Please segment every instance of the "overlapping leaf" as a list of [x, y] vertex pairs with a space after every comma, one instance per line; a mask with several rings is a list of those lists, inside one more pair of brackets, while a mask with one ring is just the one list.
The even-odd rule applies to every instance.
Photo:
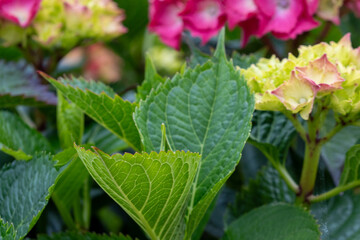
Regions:
[[250, 137], [250, 142], [263, 152], [264, 155], [273, 163], [281, 163], [286, 156], [286, 152], [289, 146], [291, 141], [294, 137], [296, 133], [294, 128], [292, 124], [282, 113], [278, 112], [259, 111], [255, 111], [253, 117], [253, 126]]
[[141, 103], [135, 114], [135, 121], [141, 133], [144, 146], [147, 152], [160, 150], [161, 140], [161, 126], [163, 122], [166, 127], [166, 135], [172, 149], [199, 152], [202, 156], [198, 174], [193, 185], [191, 201], [188, 206], [187, 225], [187, 237], [190, 237], [192, 233], [202, 218], [211, 202], [227, 179], [234, 170], [240, 159], [242, 149], [249, 135], [251, 118], [254, 107], [254, 101], [244, 80], [234, 68], [231, 62], [226, 61], [223, 34], [213, 60], [201, 66], [186, 70], [182, 75], [178, 75], [168, 81], [160, 88], [149, 96], [146, 101]]
[[138, 223], [151, 239], [182, 239], [184, 232], [180, 230], [184, 228], [184, 212], [189, 198], [191, 185], [195, 177], [200, 156], [194, 153], [176, 152], [145, 153], [132, 155], [128, 154], [123, 155], [117, 154], [110, 156], [96, 149], [96, 153], [77, 147], [79, 156], [90, 173], [97, 183]]
[[113, 90], [100, 82], [88, 81], [81, 79], [60, 79], [57, 81], [46, 74], [42, 74], [45, 78], [59, 90], [65, 96], [92, 118], [99, 123], [126, 142], [137, 151], [141, 151], [141, 144], [139, 134], [132, 117], [136, 105], [124, 100], [113, 92]]
[[267, 166], [257, 173], [256, 179], [250, 181], [248, 186], [239, 193], [234, 207], [231, 207], [231, 213], [232, 217], [239, 217], [243, 214], [253, 209], [261, 206], [267, 204], [278, 202], [282, 202], [293, 203], [295, 199], [295, 193], [290, 190], [284, 181], [280, 176], [276, 169], [270, 166]]
[[36, 131], [37, 130], [32, 129], [27, 125], [17, 116], [9, 112], [5, 111], [0, 111], [0, 150], [8, 154], [13, 156], [17, 159], [26, 160], [30, 159], [37, 151], [44, 151], [51, 152], [51, 148], [46, 138]]
[[360, 145], [354, 145], [346, 154], [346, 158], [343, 170], [340, 181], [340, 185], [346, 185], [350, 183], [358, 181], [359, 183], [360, 181]]
[[136, 98], [137, 96], [137, 101], [144, 100], [145, 100], [148, 95], [149, 95], [152, 89], [156, 89], [160, 84], [164, 83], [165, 79], [164, 79], [159, 75], [157, 73], [154, 65], [149, 55], [146, 56], [145, 73], [145, 78], [142, 84], [137, 89], [137, 93]]
[[43, 153], [34, 156], [33, 159], [27, 162], [21, 161], [15, 161], [11, 164], [3, 166], [0, 170], [0, 218], [7, 224], [12, 224], [14, 228], [10, 233], [10, 234], [14, 233], [16, 237], [12, 239], [22, 239], [35, 224], [44, 208], [47, 204], [56, 179], [58, 175], [58, 171], [54, 168], [54, 163], [51, 156]]
[[9, 107], [13, 107], [19, 105], [29, 105], [33, 106], [50, 105], [56, 105], [56, 97], [53, 93], [49, 91], [47, 85], [42, 85], [35, 71], [31, 66], [26, 64], [25, 61], [15, 62], [10, 62], [8, 63], [0, 60], [0, 108]]
[[317, 218], [322, 232], [322, 240], [355, 240], [360, 239], [360, 195], [352, 192], [353, 191], [349, 191], [341, 195], [331, 198], [329, 201], [317, 203], [310, 208]]
[[[322, 149], [322, 157], [326, 163], [326, 165], [330, 172], [335, 182], [338, 183], [340, 179], [345, 159], [346, 154], [351, 147], [355, 145], [360, 138], [360, 128], [356, 126], [348, 126], [339, 131], [329, 142], [325, 143]], [[323, 131], [322, 134], [324, 136], [329, 132], [335, 127], [335, 120], [329, 114], [321, 130]]]
[[223, 240], [281, 240], [320, 240], [320, 234], [319, 227], [311, 214], [301, 207], [287, 204], [281, 204], [277, 204], [265, 205], [250, 212], [242, 216], [231, 224], [226, 231]]
[[103, 151], [109, 154], [110, 154], [125, 150], [128, 146], [124, 141], [120, 139], [105, 128], [102, 126], [98, 124], [94, 124], [90, 126], [89, 126], [85, 131], [83, 139], [84, 143], [91, 144], [93, 145], [91, 146], [96, 146]]
[[242, 68], [247, 68], [251, 66], [252, 64], [256, 64], [261, 57], [264, 57], [265, 53], [261, 51], [253, 54], [246, 55], [244, 54], [240, 54], [236, 52], [234, 53], [232, 57], [234, 65], [239, 67]]
[[63, 97], [61, 93], [58, 93], [57, 119], [57, 126], [60, 143], [63, 149], [70, 148], [68, 147], [73, 147], [74, 143], [81, 144], [83, 132], [84, 132], [84, 115], [81, 110], [74, 103], [70, 103]]
[[80, 189], [83, 187], [84, 183], [88, 178], [89, 174], [87, 170], [79, 158], [78, 158], [76, 150], [72, 147], [62, 152], [57, 154], [53, 159], [57, 161], [57, 166], [61, 166], [67, 164], [62, 171], [57, 180], [52, 197], [52, 198], [60, 213], [64, 221], [68, 226], [69, 229], [75, 229], [75, 224], [72, 217], [71, 212], [73, 206], [76, 199], [78, 198]]

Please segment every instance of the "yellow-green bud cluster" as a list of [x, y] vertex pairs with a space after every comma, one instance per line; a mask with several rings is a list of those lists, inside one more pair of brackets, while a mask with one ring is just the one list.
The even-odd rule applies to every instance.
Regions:
[[52, 47], [59, 48], [69, 49], [73, 47], [83, 40], [100, 41], [106, 41], [118, 36], [126, 32], [126, 28], [121, 24], [125, 17], [123, 11], [119, 9], [114, 1], [110, 0], [42, 0], [40, 9], [30, 26], [26, 28], [21, 28], [14, 24], [8, 22], [4, 23], [0, 23], [0, 38], [5, 45], [13, 45], [24, 41], [28, 36], [45, 47], [52, 48]]
[[274, 56], [269, 59], [264, 58], [259, 60], [258, 64], [250, 66], [248, 69], [241, 69], [241, 71], [247, 81], [250, 88], [255, 93], [256, 107], [259, 110], [282, 111], [289, 111], [292, 113], [299, 113], [303, 119], [307, 120], [313, 108], [314, 103], [320, 99], [328, 103], [328, 107], [332, 109], [335, 113], [352, 117], [357, 117], [360, 113], [360, 48], [356, 49], [352, 48], [349, 33], [337, 43], [333, 42], [329, 44], [325, 43], [321, 43], [314, 46], [303, 46], [299, 48], [299, 54], [297, 57], [291, 54], [286, 59], [280, 60]]

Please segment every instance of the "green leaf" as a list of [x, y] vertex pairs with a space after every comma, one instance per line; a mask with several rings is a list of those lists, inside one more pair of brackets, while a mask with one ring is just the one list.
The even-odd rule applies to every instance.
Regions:
[[117, 235], [113, 234], [109, 235], [103, 235], [92, 233], [88, 233], [82, 234], [84, 233], [71, 232], [68, 232], [64, 233], [58, 233], [51, 236], [41, 235], [38, 238], [38, 240], [87, 240], [131, 240], [131, 237], [122, 235], [123, 234]]
[[117, 154], [110, 156], [98, 150], [96, 152], [86, 151], [82, 148], [76, 147], [79, 156], [95, 181], [138, 223], [151, 239], [182, 239], [182, 236], [174, 236], [174, 234], [179, 234], [176, 227], [184, 225], [184, 212], [188, 202], [191, 185], [195, 176], [200, 158], [198, 154], [193, 153], [177, 152], [146, 153], [133, 155], [129, 154], [122, 155]]
[[247, 55], [243, 54], [239, 54], [238, 52], [234, 52], [234, 53], [232, 56], [234, 66], [237, 66], [241, 68], [249, 68], [252, 64], [256, 64], [261, 57], [264, 57], [264, 52], [259, 52], [252, 54]]
[[296, 132], [292, 124], [283, 114], [279, 112], [259, 111], [255, 111], [253, 117], [253, 126], [250, 137], [249, 142], [255, 146], [274, 164], [281, 163], [285, 160], [287, 151], [292, 139], [296, 136]]
[[277, 204], [266, 205], [256, 209], [244, 215], [232, 223], [227, 229], [223, 238], [225, 240], [291, 240], [316, 240], [320, 239], [320, 232], [318, 228], [319, 227], [311, 214], [304, 209], [298, 206], [277, 203]]
[[360, 239], [360, 195], [356, 194], [351, 191], [348, 191], [343, 194], [332, 198], [328, 201], [317, 203], [311, 206], [311, 210], [314, 214], [318, 220], [320, 224], [320, 228], [322, 232], [322, 240], [355, 240]]
[[0, 239], [3, 240], [11, 240], [15, 239], [16, 235], [14, 230], [14, 226], [11, 224], [4, 222], [0, 217]]
[[39, 133], [35, 130], [31, 128], [27, 125], [17, 116], [9, 112], [5, 111], [0, 111], [0, 150], [16, 158], [16, 159], [27, 160], [31, 159], [32, 155], [39, 151], [44, 151], [51, 152], [51, 147], [46, 138]]
[[166, 81], [161, 76], [157, 74], [155, 67], [148, 53], [147, 55], [146, 55], [145, 74], [145, 78], [142, 84], [137, 89], [137, 93], [136, 97], [137, 101], [143, 100], [147, 99], [146, 98], [150, 93], [153, 88], [154, 90], [160, 85]]
[[95, 123], [87, 128], [84, 135], [83, 140], [84, 143], [94, 146], [96, 146], [103, 151], [109, 154], [110, 154], [125, 150], [128, 146], [124, 141], [120, 139], [105, 128], [102, 126]]
[[283, 179], [280, 176], [276, 169], [271, 166], [264, 166], [257, 174], [256, 179], [250, 180], [249, 185], [239, 192], [236, 199], [235, 206], [231, 206], [231, 215], [236, 218], [241, 216], [243, 214], [263, 205], [278, 202], [284, 202], [293, 203], [295, 199], [295, 193], [290, 190]]
[[56, 179], [58, 175], [58, 171], [54, 168], [54, 163], [51, 156], [42, 153], [34, 156], [33, 159], [27, 162], [21, 161], [15, 161], [10, 164], [3, 166], [0, 170], [0, 218], [14, 226], [14, 231], [16, 234], [16, 239], [22, 239], [30, 230], [34, 226], [48, 202]]
[[29, 65], [27, 65], [25, 61], [15, 62], [5, 62], [0, 59], [0, 108], [9, 107], [14, 107], [18, 105], [43, 106], [42, 105], [56, 105], [56, 97], [53, 93], [49, 91], [47, 85], [42, 85], [33, 67]]
[[181, 75], [176, 75], [173, 79], [169, 80], [156, 91], [152, 92], [145, 102], [141, 102], [135, 113], [135, 121], [141, 133], [143, 144], [147, 152], [160, 150], [162, 136], [161, 127], [163, 122], [166, 127], [166, 133], [171, 149], [201, 153], [202, 157], [197, 176], [193, 185], [191, 201], [188, 207], [187, 224], [187, 237], [189, 238], [199, 223], [216, 194], [234, 170], [240, 159], [242, 149], [249, 135], [251, 118], [254, 108], [254, 101], [244, 80], [239, 72], [235, 70], [231, 62], [226, 61], [223, 36], [221, 36], [213, 61], [186, 71]]
[[89, 81], [82, 79], [60, 79], [58, 81], [43, 73], [41, 75], [45, 78], [68, 98], [88, 115], [100, 124], [116, 135], [137, 151], [141, 151], [141, 144], [139, 134], [132, 116], [135, 109], [136, 105], [124, 100], [113, 92], [112, 89], [99, 82]]
[[360, 144], [353, 146], [346, 154], [346, 159], [344, 164], [344, 168], [342, 173], [340, 181], [340, 185], [346, 185], [353, 182], [360, 180]]
[[60, 92], [58, 92], [57, 118], [57, 126], [61, 147], [64, 149], [71, 147], [73, 147], [74, 143], [81, 144], [83, 132], [84, 132], [84, 114], [74, 103], [70, 103], [64, 98]]
[[[351, 147], [355, 145], [360, 138], [359, 136], [360, 132], [360, 128], [356, 126], [347, 126], [339, 132], [328, 142], [323, 146], [322, 151], [322, 156], [325, 161], [328, 168], [335, 180], [335, 182], [339, 182], [340, 177], [341, 179], [341, 174], [345, 160], [345, 156]], [[325, 120], [325, 127], [329, 132], [335, 126], [327, 122], [331, 120], [330, 119]]]
[[202, 52], [197, 48], [193, 47], [191, 47], [191, 57], [189, 62], [189, 66], [192, 68], [194, 68], [198, 65], [202, 65], [204, 64], [211, 59], [211, 56], [206, 54]]
[[[69, 163], [59, 176], [56, 183], [52, 198], [62, 217], [64, 221], [70, 229], [74, 229], [76, 227], [74, 223], [73, 219], [71, 215], [71, 211], [75, 201], [79, 194], [80, 189], [83, 187], [84, 183], [88, 178], [89, 174], [87, 170], [79, 158], [78, 158], [76, 150], [73, 147], [69, 149], [64, 151], [62, 155], [57, 155], [56, 159], [60, 159], [68, 156], [72, 156], [66, 160], [70, 162]], [[65, 162], [62, 159], [61, 162]]]

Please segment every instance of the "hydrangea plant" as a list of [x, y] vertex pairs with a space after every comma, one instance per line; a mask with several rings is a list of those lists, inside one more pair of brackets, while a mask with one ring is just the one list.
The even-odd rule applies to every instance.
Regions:
[[[360, 239], [359, 211], [360, 161], [360, 46], [360, 35], [354, 30], [358, 26], [359, 0], [323, 0], [140, 0], [136, 1], [88, 0], [0, 0], [0, 240], [37, 239], [41, 240], [62, 239], [107, 240], [111, 239], [196, 240], [200, 239], [255, 240], [311, 240], [328, 239], [343, 240]], [[242, 29], [241, 46], [236, 32], [231, 31], [238, 27]]]

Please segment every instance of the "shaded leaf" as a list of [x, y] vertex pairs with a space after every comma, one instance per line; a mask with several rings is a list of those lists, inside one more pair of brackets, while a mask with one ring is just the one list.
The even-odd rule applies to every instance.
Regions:
[[38, 240], [87, 240], [129, 240], [133, 239], [131, 237], [122, 235], [123, 234], [117, 235], [113, 234], [109, 235], [104, 235], [92, 233], [83, 233], [71, 232], [67, 232], [65, 233], [61, 233], [55, 234], [51, 236], [41, 235], [38, 238]]
[[77, 147], [79, 156], [95, 181], [135, 220], [148, 235], [152, 239], [182, 239], [182, 236], [174, 236], [174, 234], [184, 234], [176, 230], [178, 226], [184, 225], [184, 212], [188, 201], [191, 185], [195, 176], [200, 158], [198, 154], [193, 153], [177, 152], [145, 153], [132, 155], [127, 153], [124, 155], [117, 154], [110, 156], [98, 150], [96, 152], [86, 151], [82, 148]]
[[271, 166], [264, 166], [257, 174], [256, 179], [250, 180], [249, 185], [239, 192], [234, 206], [231, 206], [230, 213], [232, 218], [236, 218], [241, 216], [243, 214], [263, 205], [278, 202], [284, 202], [293, 203], [295, 199], [295, 193], [290, 190], [283, 179], [280, 176], [276, 169]]
[[83, 132], [84, 132], [84, 115], [82, 111], [73, 103], [69, 103], [62, 95], [62, 94], [58, 92], [57, 118], [57, 126], [60, 143], [62, 148], [65, 149], [71, 147], [73, 147], [74, 143], [81, 144]]
[[234, 66], [237, 66], [241, 68], [249, 68], [252, 64], [256, 64], [261, 57], [264, 57], [264, 53], [263, 52], [259, 52], [252, 54], [247, 55], [238, 53], [239, 52], [234, 52], [234, 53], [232, 56]]
[[102, 126], [97, 124], [93, 124], [86, 129], [85, 132], [83, 139], [84, 143], [94, 146], [109, 154], [112, 154], [117, 152], [122, 151], [129, 147], [124, 141], [120, 139], [105, 128]]
[[346, 158], [343, 171], [341, 177], [340, 181], [340, 185], [344, 185], [360, 180], [360, 144], [353, 146], [346, 154]]
[[33, 159], [27, 162], [19, 161], [15, 161], [11, 164], [3, 166], [0, 170], [0, 218], [14, 226], [14, 231], [16, 235], [15, 239], [22, 239], [30, 230], [34, 226], [48, 202], [56, 179], [58, 175], [58, 171], [54, 168], [54, 163], [51, 156], [42, 153], [34, 156]]
[[266, 205], [256, 209], [242, 216], [231, 224], [225, 233], [225, 236], [221, 239], [228, 240], [264, 240], [262, 239], [271, 240], [316, 240], [320, 239], [320, 232], [318, 228], [319, 227], [311, 214], [301, 207], [292, 205], [278, 203], [276, 204]]
[[71, 211], [75, 201], [77, 198], [80, 190], [83, 186], [85, 181], [89, 178], [89, 174], [87, 170], [79, 158], [78, 158], [76, 150], [72, 147], [56, 155], [53, 159], [60, 161], [56, 164], [63, 163], [66, 161], [70, 163], [63, 169], [57, 180], [52, 197], [55, 204], [58, 209], [61, 216], [70, 229], [74, 229], [76, 227], [71, 215]]
[[0, 59], [0, 108], [9, 107], [13, 107], [19, 105], [41, 106], [42, 105], [55, 105], [57, 100], [55, 95], [49, 91], [48, 86], [42, 85], [33, 67], [29, 65], [27, 65], [25, 61], [15, 62], [5, 62]]
[[89, 81], [82, 79], [66, 79], [61, 78], [57, 81], [43, 73], [42, 76], [48, 80], [52, 84], [70, 100], [74, 103], [88, 115], [123, 140], [137, 151], [141, 151], [141, 144], [139, 134], [134, 122], [132, 115], [135, 109], [136, 105], [124, 100], [113, 92], [112, 89], [99, 82]]
[[164, 80], [160, 75], [158, 75], [154, 65], [149, 55], [147, 53], [146, 57], [145, 72], [145, 78], [143, 82], [137, 89], [137, 93], [136, 97], [137, 101], [143, 100], [147, 99], [146, 98], [150, 93], [153, 88], [154, 90], [160, 85], [165, 82], [165, 78]]
[[44, 151], [51, 152], [51, 148], [50, 145], [44, 136], [43, 136], [35, 130], [31, 128], [27, 125], [17, 116], [9, 112], [5, 111], [0, 111], [0, 150], [18, 159], [25, 160], [31, 159], [32, 155], [39, 151]]
[[355, 194], [351, 191], [346, 191], [343, 195], [339, 195], [330, 199], [329, 201], [322, 202], [312, 205], [311, 209], [317, 218], [320, 224], [320, 228], [322, 232], [322, 240], [355, 240], [360, 239], [360, 195]]
[[296, 132], [292, 124], [283, 114], [279, 112], [261, 111], [255, 111], [252, 119], [253, 126], [250, 137], [249, 142], [255, 146], [273, 163], [281, 163], [285, 160], [287, 151], [292, 139], [296, 136]]
[[[328, 167], [336, 184], [340, 181], [341, 174], [345, 160], [345, 155], [353, 145], [355, 145], [360, 138], [359, 136], [360, 132], [360, 128], [356, 126], [347, 126], [338, 133], [328, 142], [323, 146], [322, 151], [322, 156]], [[331, 130], [334, 126], [326, 122], [324, 123], [326, 124], [325, 128]]]
[[204, 53], [199, 50], [198, 48], [192, 47], [191, 50], [191, 55], [189, 63], [189, 67], [191, 68], [195, 68], [198, 65], [202, 65], [204, 64], [211, 59], [211, 56]]
[[160, 150], [162, 136], [161, 131], [162, 122], [166, 127], [166, 133], [171, 149], [198, 152], [202, 155], [201, 163], [192, 190], [191, 202], [188, 207], [187, 224], [187, 237], [189, 238], [201, 220], [207, 209], [219, 190], [234, 170], [240, 159], [242, 149], [249, 135], [251, 118], [254, 107], [254, 101], [244, 80], [234, 68], [231, 62], [226, 61], [224, 46], [224, 37], [222, 34], [213, 60], [201, 66], [186, 70], [182, 75], [176, 75], [173, 79], [169, 80], [156, 91], [152, 92], [149, 98], [140, 104], [135, 113], [135, 121], [141, 133], [143, 144], [147, 152]]

